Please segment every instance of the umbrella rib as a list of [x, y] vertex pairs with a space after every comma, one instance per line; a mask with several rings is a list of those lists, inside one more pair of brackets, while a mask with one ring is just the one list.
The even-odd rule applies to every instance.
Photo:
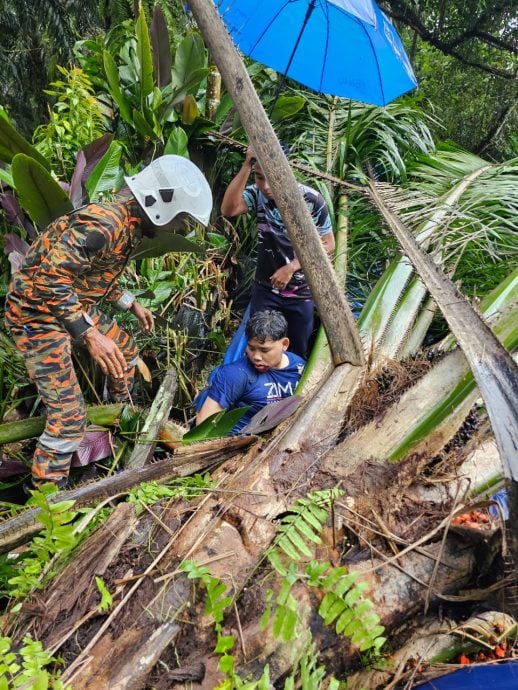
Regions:
[[249, 56], [252, 57], [253, 52], [261, 42], [264, 37], [271, 27], [275, 22], [279, 16], [284, 10], [293, 0], [287, 0], [273, 17], [264, 29], [250, 49], [249, 52]]
[[326, 34], [325, 49], [324, 58], [322, 62], [321, 75], [319, 85], [319, 92], [322, 92], [322, 84], [324, 79], [324, 75], [327, 63], [328, 52], [330, 29], [329, 10], [329, 6], [326, 2], [325, 8], [326, 24], [327, 29]]
[[292, 51], [283, 75], [285, 77], [286, 77], [297, 50], [303, 34], [306, 28], [310, 18], [315, 8], [317, 0], [310, 0], [303, 23]]
[[[377, 74], [383, 105], [386, 105], [383, 82], [381, 78], [381, 72], [377, 54], [368, 31], [366, 29], [365, 24], [352, 14], [344, 11], [342, 8], [336, 6], [336, 9], [345, 13], [355, 22], [359, 25], [366, 36], [372, 49], [371, 51], [377, 67]], [[320, 88], [321, 88], [324, 75], [325, 65], [327, 58], [327, 40], [326, 42], [326, 53], [322, 71], [321, 73]], [[328, 30], [328, 37], [329, 35], [329, 21], [327, 22]], [[329, 12], [326, 9], [326, 14]]]

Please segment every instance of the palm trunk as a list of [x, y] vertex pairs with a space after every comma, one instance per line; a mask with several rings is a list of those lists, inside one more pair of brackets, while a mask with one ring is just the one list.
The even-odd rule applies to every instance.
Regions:
[[334, 365], [346, 362], [356, 365], [362, 364], [364, 357], [361, 343], [353, 316], [334, 274], [307, 207], [301, 200], [297, 184], [269, 121], [243, 64], [234, 47], [215, 7], [210, 0], [193, 0], [190, 5], [204, 39], [221, 73], [227, 89], [231, 96], [273, 191], [274, 196], [307, 279], [326, 331], [332, 352]]

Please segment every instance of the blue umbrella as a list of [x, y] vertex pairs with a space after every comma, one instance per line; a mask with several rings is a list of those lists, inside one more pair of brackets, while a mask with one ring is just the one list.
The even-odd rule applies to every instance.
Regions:
[[385, 105], [400, 95], [416, 87], [417, 82], [399, 37], [388, 19], [372, 0], [216, 0], [219, 11], [237, 47], [251, 58], [320, 93], [326, 93], [376, 105]]

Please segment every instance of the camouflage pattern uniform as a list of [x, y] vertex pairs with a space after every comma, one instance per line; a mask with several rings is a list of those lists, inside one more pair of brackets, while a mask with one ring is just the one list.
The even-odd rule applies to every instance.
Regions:
[[72, 361], [72, 341], [81, 342], [82, 334], [93, 325], [118, 345], [126, 360], [128, 367], [124, 379], [108, 378], [108, 390], [115, 401], [127, 401], [132, 387], [138, 349], [133, 339], [99, 309], [98, 302], [104, 300], [124, 309], [123, 291], [117, 282], [141, 236], [141, 217], [138, 204], [133, 200], [110, 204], [90, 204], [56, 220], [41, 233], [29, 249], [21, 269], [14, 274], [6, 302], [6, 325], [24, 358], [29, 373], [47, 410], [46, 427], [37, 444], [32, 467], [33, 482], [36, 486], [48, 481], [62, 485], [66, 483], [72, 456], [83, 437], [86, 424], [85, 406]]

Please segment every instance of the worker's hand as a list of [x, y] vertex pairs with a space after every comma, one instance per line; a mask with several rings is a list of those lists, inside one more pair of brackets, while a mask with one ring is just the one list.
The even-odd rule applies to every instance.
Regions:
[[291, 264], [287, 264], [276, 270], [274, 274], [270, 278], [272, 286], [275, 289], [281, 290], [285, 288], [290, 281], [295, 271]]
[[84, 334], [84, 341], [89, 353], [98, 364], [105, 375], [109, 375], [115, 378], [123, 378], [124, 373], [127, 369], [127, 363], [121, 351], [114, 341], [104, 335], [95, 328], [91, 329]]
[[245, 164], [249, 166], [250, 168], [256, 162], [257, 158], [254, 150], [252, 146], [249, 146], [246, 152], [245, 160]]
[[137, 318], [138, 319], [142, 329], [147, 332], [152, 332], [154, 329], [154, 318], [152, 312], [148, 309], [144, 307], [135, 300], [130, 308], [130, 309]]

